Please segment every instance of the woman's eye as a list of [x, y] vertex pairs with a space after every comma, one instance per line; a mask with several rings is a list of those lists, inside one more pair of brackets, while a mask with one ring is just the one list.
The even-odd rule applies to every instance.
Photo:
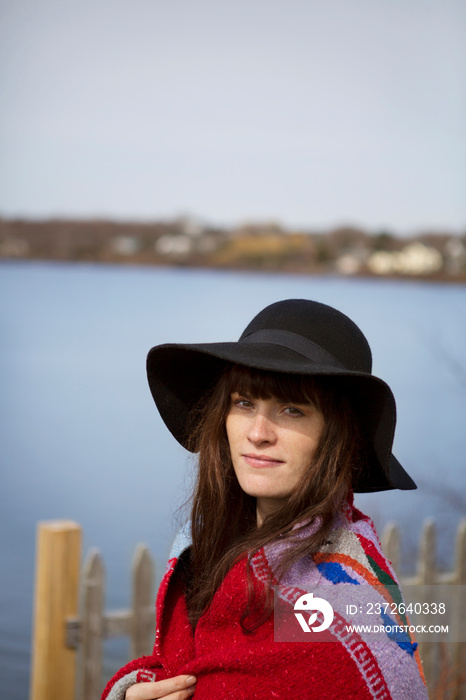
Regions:
[[294, 406], [289, 406], [284, 409], [286, 413], [287, 413], [292, 416], [300, 416], [304, 415], [303, 411], [302, 411]]
[[253, 406], [252, 402], [250, 400], [240, 397], [241, 398], [234, 399], [233, 402], [234, 405], [246, 408], [249, 408]]

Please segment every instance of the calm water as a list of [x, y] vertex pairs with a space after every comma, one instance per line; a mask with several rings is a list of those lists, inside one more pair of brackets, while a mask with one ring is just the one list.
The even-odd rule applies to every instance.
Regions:
[[199, 342], [236, 339], [254, 314], [269, 303], [283, 298], [304, 297], [332, 304], [353, 318], [367, 335], [374, 353], [374, 372], [390, 383], [399, 404], [395, 453], [420, 486], [417, 492], [375, 494], [358, 497], [357, 504], [374, 517], [380, 529], [390, 520], [397, 520], [403, 529], [404, 560], [409, 566], [424, 519], [434, 516], [439, 526], [439, 562], [450, 568], [454, 533], [461, 516], [466, 514], [466, 430], [466, 287], [387, 281], [231, 273], [168, 269], [141, 269], [66, 264], [0, 264], [0, 377], [2, 392], [0, 431], [2, 486], [0, 494], [0, 550], [2, 565], [0, 584], [0, 674], [3, 692], [11, 700], [23, 700], [28, 694], [35, 530], [37, 521], [67, 517], [83, 524], [85, 549], [98, 545], [104, 556], [108, 578], [107, 605], [122, 608], [129, 602], [129, 567], [135, 544], [142, 540], [150, 546], [161, 572], [172, 536], [182, 515], [177, 512], [189, 488], [192, 463], [161, 423], [146, 386], [145, 356], [150, 346], [164, 342]]

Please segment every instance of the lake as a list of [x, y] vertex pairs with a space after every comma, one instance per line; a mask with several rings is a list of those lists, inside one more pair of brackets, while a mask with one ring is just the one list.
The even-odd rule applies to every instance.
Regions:
[[[59, 518], [74, 519], [84, 527], [84, 551], [95, 545], [102, 551], [107, 571], [107, 607], [125, 607], [129, 602], [129, 569], [135, 545], [142, 540], [150, 547], [161, 575], [173, 535], [184, 516], [178, 509], [187, 497], [194, 463], [166, 430], [153, 404], [145, 378], [145, 355], [152, 345], [167, 342], [205, 342], [237, 339], [252, 316], [269, 303], [286, 298], [309, 298], [333, 305], [354, 319], [369, 339], [374, 354], [374, 373], [389, 383], [397, 398], [398, 418], [394, 453], [419, 485], [417, 492], [391, 492], [357, 496], [356, 504], [374, 518], [380, 532], [388, 521], [397, 520], [402, 530], [404, 567], [411, 565], [424, 519], [434, 517], [438, 527], [438, 560], [443, 567], [451, 568], [455, 532], [460, 518], [466, 514], [466, 287], [410, 281], [299, 276], [167, 268], [144, 268], [70, 264], [0, 263], [1, 411], [0, 432], [2, 487], [0, 494], [0, 551], [2, 563], [0, 606], [0, 673], [3, 693], [11, 700], [23, 700], [28, 694], [36, 522]], [[120, 663], [119, 650], [110, 651], [110, 665]]]

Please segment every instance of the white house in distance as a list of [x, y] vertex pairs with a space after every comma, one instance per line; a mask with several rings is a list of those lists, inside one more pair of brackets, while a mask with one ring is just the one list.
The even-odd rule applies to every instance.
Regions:
[[435, 248], [423, 244], [419, 242], [414, 242], [407, 245], [399, 251], [390, 252], [386, 251], [378, 251], [371, 254], [368, 259], [367, 264], [369, 270], [375, 274], [381, 275], [398, 274], [412, 275], [429, 274], [438, 271], [443, 266], [443, 258], [440, 252]]

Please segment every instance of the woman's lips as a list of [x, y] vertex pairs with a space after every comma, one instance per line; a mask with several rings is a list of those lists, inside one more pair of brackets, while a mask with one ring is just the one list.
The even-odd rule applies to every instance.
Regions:
[[275, 467], [280, 465], [284, 462], [281, 460], [271, 458], [265, 455], [247, 454], [242, 454], [244, 459], [249, 466], [257, 468], [262, 468]]

